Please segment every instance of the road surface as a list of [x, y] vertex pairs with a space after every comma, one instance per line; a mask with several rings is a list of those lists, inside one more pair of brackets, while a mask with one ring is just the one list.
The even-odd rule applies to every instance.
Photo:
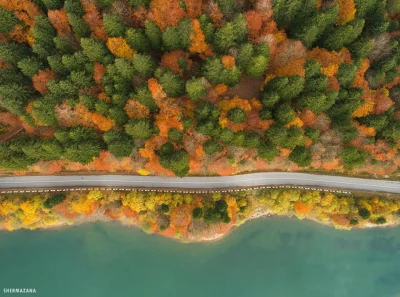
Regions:
[[71, 187], [121, 187], [144, 188], [171, 188], [194, 189], [203, 189], [208, 190], [235, 187], [247, 187], [277, 185], [289, 185], [308, 186], [328, 188], [338, 188], [350, 190], [372, 191], [394, 193], [400, 193], [400, 181], [379, 180], [338, 176], [318, 175], [302, 173], [276, 172], [270, 172], [266, 173], [255, 173], [231, 176], [217, 177], [197, 177], [171, 178], [152, 176], [112, 175], [91, 175], [41, 176], [30, 176], [0, 177], [0, 189], [46, 188]]

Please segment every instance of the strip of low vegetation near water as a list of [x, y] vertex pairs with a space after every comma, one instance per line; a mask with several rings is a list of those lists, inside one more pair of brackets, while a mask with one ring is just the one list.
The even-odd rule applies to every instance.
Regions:
[[5, 194], [0, 196], [0, 229], [10, 231], [20, 229], [42, 229], [78, 225], [82, 223], [101, 221], [119, 221], [125, 225], [139, 226], [145, 232], [159, 234], [186, 242], [208, 241], [219, 239], [234, 227], [238, 226], [250, 219], [271, 215], [295, 216], [301, 219], [309, 219], [341, 229], [347, 229], [395, 225], [400, 222], [400, 199], [394, 195], [363, 193], [348, 195], [319, 191], [305, 191], [290, 189], [272, 189], [270, 190], [245, 190], [237, 192], [200, 194], [185, 194], [161, 192], [147, 192], [136, 190], [129, 191], [97, 190], [87, 191], [31, 194]]

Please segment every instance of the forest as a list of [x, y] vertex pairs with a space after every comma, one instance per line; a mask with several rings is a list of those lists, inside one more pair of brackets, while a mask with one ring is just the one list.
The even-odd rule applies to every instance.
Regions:
[[75, 0], [0, 0], [0, 174], [24, 174], [31, 173], [52, 174], [75, 171], [122, 172], [145, 175], [179, 176], [192, 175], [226, 175], [255, 171], [317, 171], [356, 174], [399, 176], [400, 156], [400, 0]]
[[400, 199], [396, 196], [390, 197], [386, 195], [357, 193], [353, 194], [343, 194], [320, 190], [308, 191], [293, 189], [278, 188], [274, 189], [250, 190], [242, 189], [241, 191], [205, 193], [174, 193], [162, 191], [142, 191], [134, 190], [120, 191], [108, 190], [70, 191], [51, 193], [0, 194], [0, 230], [51, 228], [76, 225], [90, 222], [115, 220], [125, 225], [139, 227], [147, 233], [154, 233], [188, 242], [210, 240], [218, 238], [233, 228], [240, 225], [249, 219], [267, 215], [294, 216], [300, 219], [308, 219], [333, 226], [340, 229], [346, 229], [398, 224], [400, 223]]

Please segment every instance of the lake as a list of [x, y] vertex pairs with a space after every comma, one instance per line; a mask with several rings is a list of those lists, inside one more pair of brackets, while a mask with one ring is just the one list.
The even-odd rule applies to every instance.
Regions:
[[101, 223], [57, 230], [0, 232], [0, 294], [4, 296], [2, 288], [35, 288], [37, 292], [34, 296], [57, 297], [150, 296], [193, 297], [201, 296], [214, 297], [353, 297], [400, 297], [400, 228], [341, 231], [311, 222], [284, 218], [272, 218], [246, 223], [223, 240], [211, 243], [182, 244], [160, 236], [148, 235], [137, 229], [122, 226], [117, 223]]

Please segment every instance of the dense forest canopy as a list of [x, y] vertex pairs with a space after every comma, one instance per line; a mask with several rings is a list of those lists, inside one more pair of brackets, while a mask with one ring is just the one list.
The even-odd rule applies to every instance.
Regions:
[[397, 173], [400, 165], [400, 45], [400, 2], [396, 0], [182, 0], [0, 0], [0, 134], [0, 168], [5, 172], [18, 171], [51, 173], [80, 170], [127, 171], [149, 174], [184, 176], [188, 174], [232, 174], [245, 171], [264, 170], [297, 170], [304, 169], [391, 174]]

